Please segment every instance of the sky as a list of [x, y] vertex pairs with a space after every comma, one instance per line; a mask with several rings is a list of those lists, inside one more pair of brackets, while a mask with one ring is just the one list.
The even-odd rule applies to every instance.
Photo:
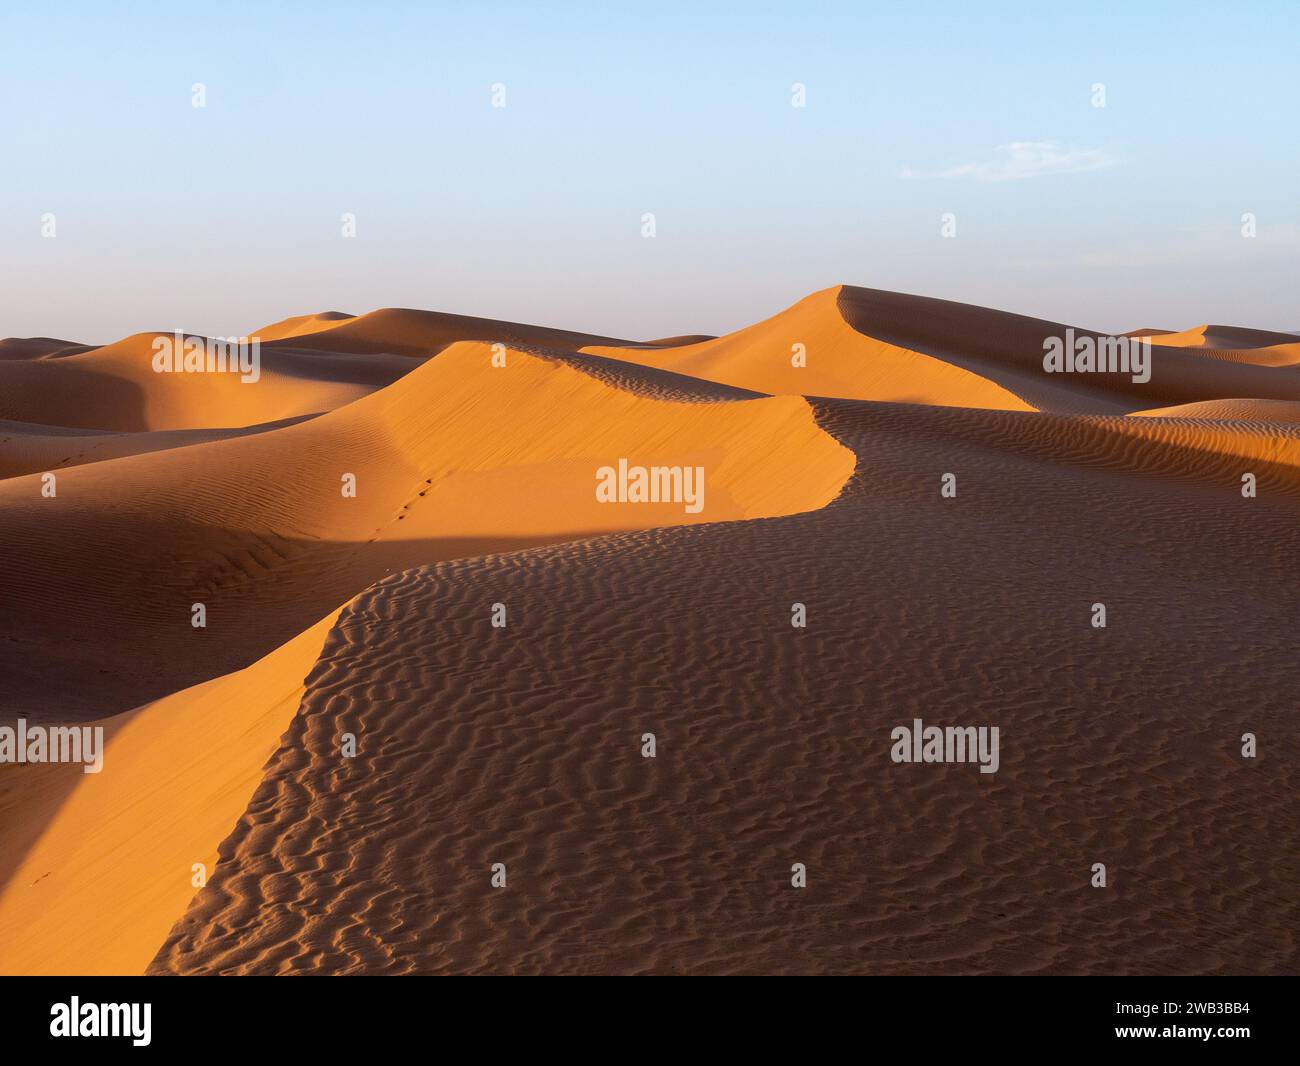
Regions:
[[[1300, 3], [706, 3], [494, 3], [6, 4], [0, 27], [0, 336], [50, 336], [96, 344], [148, 329], [238, 336], [290, 315], [402, 306], [523, 321], [635, 339], [729, 331], [773, 314], [819, 288], [845, 283], [959, 300], [1095, 329], [1184, 328], [1205, 322], [1300, 330]], [[343, 215], [355, 217], [355, 237], [343, 237]]]

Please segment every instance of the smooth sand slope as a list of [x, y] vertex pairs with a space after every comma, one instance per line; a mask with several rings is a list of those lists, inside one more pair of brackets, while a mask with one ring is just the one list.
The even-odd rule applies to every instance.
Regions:
[[[839, 286], [737, 334], [639, 343], [417, 310], [299, 316], [267, 328], [267, 397], [141, 378], [131, 355], [17, 345], [0, 370], [39, 368], [0, 414], [0, 485], [0, 576], [14, 610], [0, 614], [5, 719], [106, 720], [113, 737], [99, 778], [65, 767], [0, 766], [0, 972], [438, 972], [1295, 973], [1300, 967], [1297, 665], [1288, 643], [1300, 601], [1300, 381], [1276, 335], [1213, 325], [1154, 347], [1152, 380], [1041, 373], [1042, 341], [1063, 325], [945, 301]], [[595, 502], [595, 469], [619, 460], [706, 468], [705, 508]], [[890, 730], [911, 721], [1001, 728], [1001, 767], [892, 764]], [[59, 453], [58, 497], [41, 499], [39, 463]], [[205, 889], [191, 888], [191, 863], [217, 864]], [[1107, 863], [1110, 888], [1089, 887], [1092, 863]], [[790, 888], [791, 863], [807, 863], [808, 889]], [[191, 602], [207, 604], [207, 629], [190, 628]], [[1245, 731], [1258, 736], [1259, 758], [1240, 758]], [[358, 736], [357, 758], [340, 757], [341, 733]], [[508, 865], [507, 888], [490, 887], [493, 862]], [[791, 344], [806, 344], [808, 367], [789, 366]], [[1090, 626], [1094, 602], [1108, 606], [1108, 628]], [[793, 602], [807, 606], [807, 629], [790, 626]], [[939, 495], [944, 473], [957, 475], [957, 498]], [[640, 756], [645, 732], [657, 734], [657, 758]], [[356, 474], [357, 497], [340, 495], [341, 474]]]
[[[824, 506], [849, 476], [854, 457], [816, 426], [806, 401], [792, 397], [717, 403], [706, 386], [688, 403], [645, 371], [650, 387], [635, 393], [601, 378], [597, 360], [509, 351], [505, 369], [492, 367], [490, 345], [465, 341], [418, 367], [397, 383], [320, 417], [264, 432], [73, 467], [58, 473], [57, 498], [44, 498], [40, 474], [0, 481], [0, 575], [18, 609], [0, 618], [0, 663], [9, 679], [8, 707], [34, 717], [101, 717], [245, 665], [290, 638], [386, 573], [418, 563], [581, 537], [620, 529], [755, 518]], [[595, 500], [595, 471], [622, 458], [644, 465], [668, 463], [706, 466], [709, 475], [702, 510], [689, 514], [680, 503], [609, 507]], [[190, 626], [194, 603], [206, 605], [206, 629]], [[356, 477], [356, 498], [343, 496], [345, 473]]]

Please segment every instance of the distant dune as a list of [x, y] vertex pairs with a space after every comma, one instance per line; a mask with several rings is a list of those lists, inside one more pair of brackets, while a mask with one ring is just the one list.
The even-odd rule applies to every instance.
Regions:
[[[542, 346], [574, 351], [585, 345], [622, 343], [611, 338], [510, 322], [420, 310], [386, 308], [355, 317], [318, 323], [317, 329], [299, 329], [305, 318], [291, 319], [267, 328], [273, 333], [289, 328], [284, 340], [271, 339], [273, 344], [282, 345], [290, 339], [298, 346], [321, 352], [332, 351], [353, 354], [391, 353], [422, 358], [432, 356], [456, 341], [471, 340], [515, 346]], [[339, 313], [331, 312], [317, 318], [327, 319]]]
[[[1065, 334], [1066, 325], [940, 300], [845, 286], [820, 291], [770, 319], [715, 340], [664, 349], [592, 346], [585, 349], [763, 392], [999, 410], [1037, 410], [1064, 413], [1119, 414], [1160, 405], [1247, 396], [1287, 399], [1297, 394], [1300, 368], [1273, 371], [1300, 362], [1300, 346], [1270, 346], [1279, 335], [1214, 326], [1216, 342], [1231, 335], [1235, 348], [1215, 348], [1194, 355], [1161, 335], [1153, 348], [1151, 381], [1137, 384], [1124, 374], [1050, 375], [1043, 370], [1044, 339]], [[1076, 335], [1102, 336], [1094, 331], [1072, 327]], [[794, 354], [802, 354], [807, 366], [793, 365]]]
[[1133, 412], [1133, 416], [1196, 419], [1215, 421], [1238, 421], [1256, 423], [1300, 423], [1300, 400], [1270, 400], [1236, 399], [1185, 404], [1145, 411]]
[[[261, 377], [153, 371], [153, 332], [94, 348], [45, 337], [0, 341], [0, 572], [11, 609], [0, 613], [1, 724], [101, 724], [109, 740], [102, 774], [63, 765], [0, 765], [0, 973], [1295, 973], [1300, 966], [1297, 662], [1289, 643], [1300, 595], [1300, 337], [1222, 325], [1125, 334], [1152, 340], [1150, 375], [1044, 372], [1044, 341], [1097, 331], [926, 297], [837, 285], [735, 333], [640, 341], [414, 309], [301, 314], [261, 328]], [[893, 763], [890, 730], [913, 722], [1000, 727], [1001, 766]], [[699, 510], [678, 499], [601, 501], [602, 471], [704, 471]], [[1258, 758], [1241, 757], [1245, 732], [1258, 737]], [[806, 865], [807, 888], [791, 887], [793, 863]], [[1089, 884], [1100, 861], [1110, 886]]]
[[264, 348], [259, 379], [252, 388], [235, 373], [156, 373], [151, 365], [154, 338], [171, 336], [144, 332], [115, 343], [55, 359], [0, 362], [0, 418], [62, 427], [127, 432], [243, 427], [332, 410], [398, 379], [410, 366], [400, 356], [355, 353], [344, 356]]
[[315, 314], [309, 314], [287, 318], [276, 323], [259, 328], [251, 336], [257, 336], [264, 341], [279, 340], [309, 334], [319, 333], [354, 319], [355, 316], [342, 312], [331, 311]]
[[0, 341], [0, 360], [26, 360], [56, 358], [60, 356], [86, 350], [87, 346], [68, 341], [43, 337], [35, 338], [7, 338]]

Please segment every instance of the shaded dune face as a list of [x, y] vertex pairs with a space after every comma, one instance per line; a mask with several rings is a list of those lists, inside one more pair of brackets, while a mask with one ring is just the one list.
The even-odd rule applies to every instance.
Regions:
[[[1300, 969], [1294, 695], [1300, 675], [1288, 642], [1300, 600], [1300, 388], [1285, 336], [1216, 325], [1154, 337], [1152, 377], [1042, 373], [1043, 341], [1066, 326], [946, 301], [839, 286], [734, 334], [632, 342], [549, 328], [405, 309], [296, 316], [267, 327], [260, 383], [151, 374], [147, 333], [97, 349], [42, 338], [0, 345], [0, 579], [13, 610], [0, 612], [4, 718], [104, 724], [109, 770], [0, 766], [0, 973], [332, 973], [1286, 973]], [[890, 731], [913, 722], [1000, 727], [1001, 767], [893, 764]], [[596, 470], [620, 461], [704, 468], [704, 505], [598, 503]], [[1095, 862], [1108, 864], [1109, 889], [1088, 886]], [[1259, 735], [1260, 757], [1241, 759], [1240, 737]], [[208, 864], [207, 887], [191, 887], [191, 862]], [[807, 864], [808, 888], [790, 887], [794, 862]], [[58, 497], [41, 497], [42, 472], [54, 470]], [[491, 864], [506, 864], [508, 887], [491, 887]], [[192, 603], [206, 604], [207, 627], [190, 627]], [[1090, 626], [1094, 603], [1107, 604], [1107, 629]], [[357, 737], [356, 758], [340, 757], [341, 734]]]
[[[1293, 372], [1273, 373], [1267, 369], [1300, 360], [1300, 348], [1293, 354], [1268, 354], [1258, 345], [1280, 336], [1253, 331], [1232, 331], [1236, 347], [1187, 353], [1170, 346], [1166, 335], [1152, 337], [1150, 381], [1136, 382], [1126, 373], [1047, 374], [1043, 369], [1044, 341], [1071, 331], [1077, 337], [1100, 338], [1106, 336], [1092, 330], [941, 300], [844, 286], [837, 305], [855, 330], [948, 361], [999, 383], [1037, 410], [1067, 413], [1113, 414], [1130, 412], [1136, 408], [1246, 396], [1288, 399], [1300, 394], [1300, 376]], [[1223, 363], [1248, 364], [1234, 367]]]
[[85, 350], [86, 346], [54, 338], [38, 337], [36, 338], [6, 338], [0, 341], [0, 360], [27, 360], [55, 358], [65, 354], [71, 354]]
[[300, 421], [313, 416], [302, 415], [270, 423], [238, 428], [185, 429], [127, 432], [116, 432], [41, 425], [35, 423], [0, 420], [0, 480], [39, 472], [60, 472], [71, 467], [126, 456], [173, 449], [193, 444], [248, 435]]

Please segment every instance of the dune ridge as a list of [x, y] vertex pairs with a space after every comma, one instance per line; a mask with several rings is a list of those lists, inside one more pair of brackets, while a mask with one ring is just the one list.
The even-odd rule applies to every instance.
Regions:
[[[616, 339], [546, 327], [446, 313], [402, 308], [383, 308], [363, 315], [325, 323], [318, 330], [292, 333], [284, 339], [271, 339], [272, 346], [284, 344], [291, 338], [296, 345], [316, 351], [334, 351], [352, 354], [387, 353], [424, 358], [431, 357], [457, 341], [476, 341], [501, 344], [513, 347], [530, 346], [575, 350], [584, 345], [626, 343]], [[269, 328], [278, 334], [285, 324], [281, 323]]]
[[[650, 382], [635, 392], [618, 376], [598, 376], [588, 358], [510, 350], [506, 369], [493, 368], [490, 345], [462, 341], [387, 387], [318, 417], [262, 431], [62, 469], [56, 499], [42, 497], [40, 473], [0, 481], [0, 536], [8, 546], [0, 572], [22, 612], [0, 621], [0, 661], [10, 676], [10, 706], [31, 716], [98, 717], [248, 664], [390, 571], [428, 561], [649, 526], [747, 519], [822, 506], [853, 471], [853, 456], [818, 429], [806, 400], [790, 397], [737, 400], [704, 385], [685, 403], [680, 382], [670, 394], [657, 376], [630, 365], [627, 375]], [[606, 507], [595, 500], [595, 470], [619, 460], [705, 464], [709, 478], [701, 512], [688, 514], [680, 503]], [[189, 625], [193, 603], [206, 605], [206, 629]], [[343, 496], [343, 475], [356, 478], [356, 498]]]
[[[584, 349], [767, 393], [926, 404], [934, 406], [1106, 415], [1184, 403], [1247, 397], [1286, 400], [1300, 394], [1300, 377], [1291, 365], [1300, 360], [1300, 348], [1251, 346], [1196, 351], [1153, 337], [1151, 381], [1139, 384], [1128, 374], [1047, 374], [1043, 368], [1044, 339], [1067, 334], [1099, 338], [1097, 331], [939, 299], [840, 285], [814, 294], [765, 321], [711, 341], [661, 349], [597, 346]], [[1279, 336], [1214, 327], [1244, 345], [1243, 334], [1254, 338]], [[794, 345], [803, 345], [806, 367], [791, 365]]]

